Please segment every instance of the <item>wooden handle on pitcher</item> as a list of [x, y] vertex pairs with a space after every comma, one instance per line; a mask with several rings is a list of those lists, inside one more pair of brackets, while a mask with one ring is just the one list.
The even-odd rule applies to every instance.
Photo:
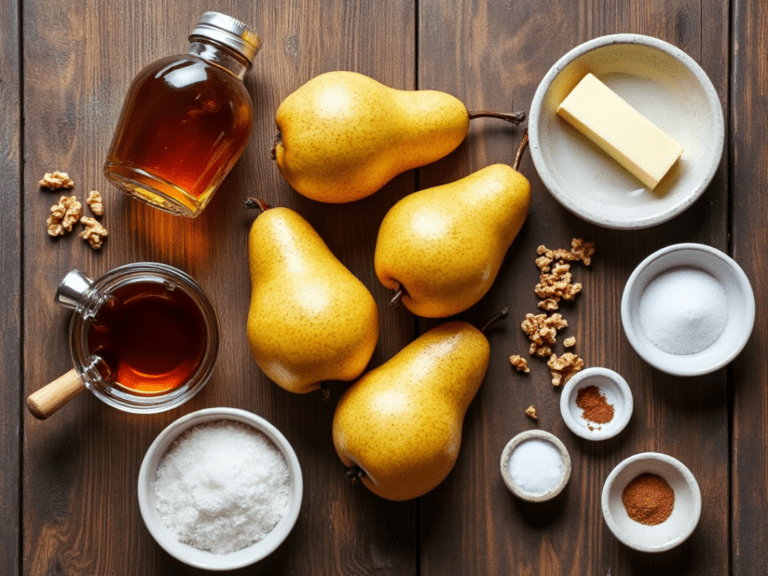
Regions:
[[41, 420], [45, 419], [50, 416], [67, 403], [83, 392], [86, 388], [76, 370], [72, 369], [55, 380], [30, 395], [27, 400], [27, 406], [32, 415]]

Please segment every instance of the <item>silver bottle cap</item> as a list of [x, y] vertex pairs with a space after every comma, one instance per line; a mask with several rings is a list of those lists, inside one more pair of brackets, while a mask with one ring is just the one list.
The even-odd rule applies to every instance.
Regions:
[[251, 28], [242, 22], [224, 14], [212, 11], [204, 13], [196, 27], [189, 36], [190, 40], [195, 36], [207, 38], [234, 49], [251, 63], [261, 45], [261, 38]]

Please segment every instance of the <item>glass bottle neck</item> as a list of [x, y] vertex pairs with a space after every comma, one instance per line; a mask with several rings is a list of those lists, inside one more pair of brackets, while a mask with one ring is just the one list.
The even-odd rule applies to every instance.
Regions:
[[192, 41], [187, 52], [223, 68], [241, 80], [243, 80], [245, 73], [251, 68], [250, 64], [244, 57], [229, 50], [220, 45], [210, 41], [205, 41], [201, 39], [197, 39]]

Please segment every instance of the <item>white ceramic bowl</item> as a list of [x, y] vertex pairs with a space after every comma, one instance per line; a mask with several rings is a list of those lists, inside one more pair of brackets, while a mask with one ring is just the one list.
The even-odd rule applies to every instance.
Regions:
[[[541, 502], [549, 500], [558, 495], [566, 485], [570, 477], [571, 471], [571, 462], [569, 454], [562, 442], [555, 436], [548, 432], [540, 430], [529, 430], [520, 433], [509, 441], [502, 452], [500, 463], [501, 474], [505, 483], [512, 493], [524, 500], [531, 502]], [[542, 493], [533, 493], [518, 485], [514, 480], [510, 471], [510, 459], [513, 453], [523, 442], [536, 439], [548, 442], [554, 446], [560, 454], [562, 466], [560, 479], [552, 489]]]
[[[560, 410], [565, 423], [573, 433], [583, 438], [591, 440], [602, 440], [614, 437], [625, 428], [631, 416], [633, 409], [633, 397], [630, 389], [624, 378], [614, 371], [600, 367], [592, 367], [579, 372], [570, 379], [563, 388], [560, 399]], [[582, 409], [577, 406], [576, 402], [579, 390], [589, 386], [596, 386], [605, 397], [607, 402], [614, 407], [614, 416], [610, 422], [598, 424], [585, 419], [582, 415]]]
[[[210, 408], [191, 413], [175, 421], [162, 431], [148, 449], [139, 472], [138, 493], [140, 511], [146, 526], [156, 541], [172, 556], [188, 565], [209, 570], [230, 570], [250, 565], [268, 556], [285, 540], [297, 520], [302, 500], [303, 484], [300, 466], [294, 450], [280, 431], [263, 418], [245, 410], [229, 408]], [[283, 454], [289, 469], [290, 485], [289, 508], [287, 513], [264, 539], [246, 548], [224, 555], [219, 555], [198, 549], [178, 541], [165, 525], [156, 508], [154, 490], [157, 468], [162, 457], [180, 434], [194, 426], [221, 420], [232, 420], [251, 426], [268, 437]]]
[[[530, 148], [534, 164], [544, 184], [563, 206], [581, 218], [606, 228], [633, 229], [650, 227], [671, 219], [693, 204], [710, 183], [721, 161], [724, 141], [724, 123], [722, 107], [715, 89], [704, 71], [693, 59], [674, 46], [656, 38], [633, 34], [618, 34], [593, 39], [568, 52], [545, 75], [533, 98], [529, 119]], [[556, 108], [589, 71], [643, 115], [680, 143], [685, 149], [679, 161], [654, 191], [650, 191], [611, 158], [556, 114]]]
[[[702, 244], [685, 243], [668, 246], [652, 254], [640, 263], [627, 280], [621, 302], [621, 315], [623, 328], [630, 343], [638, 354], [649, 364], [666, 373], [679, 376], [697, 376], [713, 372], [731, 362], [741, 351], [747, 343], [753, 328], [755, 317], [755, 303], [754, 294], [747, 276], [734, 260], [719, 250]], [[724, 289], [728, 300], [729, 318], [724, 331], [716, 341], [700, 352], [688, 355], [671, 354], [659, 349], [647, 338], [640, 325], [638, 311], [643, 293], [654, 278], [667, 271], [681, 267], [699, 269], [714, 277]]]
[[[644, 552], [660, 552], [668, 550], [680, 544], [688, 538], [695, 528], [701, 515], [701, 494], [697, 481], [688, 468], [675, 458], [661, 453], [647, 452], [629, 457], [616, 466], [605, 481], [602, 493], [602, 511], [606, 523], [615, 536], [626, 545], [636, 550]], [[631, 519], [628, 515], [622, 501], [622, 494], [627, 485], [638, 476], [645, 473], [650, 473], [662, 477], [670, 486], [674, 492], [675, 499], [672, 513], [666, 521], [652, 526], [642, 524]]]

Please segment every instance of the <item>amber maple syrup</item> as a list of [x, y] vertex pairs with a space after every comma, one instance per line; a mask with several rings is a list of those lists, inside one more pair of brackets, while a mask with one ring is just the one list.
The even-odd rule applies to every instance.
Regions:
[[102, 357], [110, 370], [109, 380], [132, 393], [153, 395], [168, 392], [186, 383], [201, 363], [205, 352], [206, 332], [205, 320], [197, 304], [182, 289], [161, 283], [140, 281], [118, 287], [111, 294], [109, 304], [104, 306], [88, 330], [88, 353]]
[[126, 97], [104, 168], [104, 175], [117, 186], [136, 198], [170, 212], [191, 217], [198, 215], [244, 150], [253, 126], [253, 108], [250, 96], [242, 80], [260, 44], [258, 36], [244, 24], [223, 14], [207, 12], [190, 36], [191, 44], [188, 53], [162, 59], [149, 64], [134, 78]]

